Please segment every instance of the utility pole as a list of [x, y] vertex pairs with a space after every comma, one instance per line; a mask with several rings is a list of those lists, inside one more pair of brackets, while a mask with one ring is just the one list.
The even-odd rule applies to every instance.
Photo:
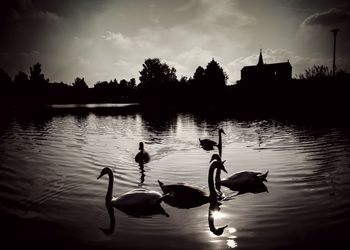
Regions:
[[336, 55], [336, 39], [337, 31], [338, 33], [339, 29], [332, 29], [331, 32], [333, 33], [334, 37], [334, 43], [333, 58], [333, 71], [332, 73], [334, 78], [335, 75], [336, 69], [335, 59]]

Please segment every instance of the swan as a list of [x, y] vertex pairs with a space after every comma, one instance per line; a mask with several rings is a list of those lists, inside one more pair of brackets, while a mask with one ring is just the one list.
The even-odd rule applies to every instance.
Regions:
[[140, 142], [139, 145], [139, 150], [140, 150], [135, 157], [135, 161], [141, 165], [142, 165], [149, 162], [150, 161], [150, 157], [148, 153], [144, 150], [144, 146], [143, 142]]
[[181, 183], [169, 185], [166, 185], [162, 182], [158, 180], [158, 182], [164, 194], [168, 194], [170, 195], [163, 200], [168, 204], [180, 208], [188, 208], [197, 207], [209, 202], [217, 202], [218, 197], [214, 185], [213, 174], [215, 169], [220, 169], [227, 173], [227, 172], [222, 163], [215, 160], [209, 167], [208, 177], [209, 195], [207, 193], [196, 187], [191, 186], [187, 184]]
[[210, 139], [200, 139], [199, 137], [199, 141], [201, 146], [204, 150], [213, 150], [215, 145], [219, 149], [219, 153], [221, 156], [222, 146], [222, 138], [221, 134], [226, 134], [223, 129], [220, 128], [218, 132], [219, 136], [219, 141], [218, 143]]
[[137, 189], [127, 192], [123, 194], [118, 197], [113, 197], [113, 188], [114, 178], [113, 173], [111, 169], [107, 167], [104, 167], [101, 172], [97, 179], [99, 179], [103, 176], [107, 174], [109, 178], [109, 182], [106, 196], [105, 200], [106, 204], [106, 207], [113, 206], [122, 211], [130, 215], [136, 216], [145, 215], [151, 215], [161, 213], [168, 216], [160, 205], [161, 202], [166, 196], [158, 192], [144, 189]]
[[[259, 172], [248, 171], [244, 171], [236, 173], [222, 180], [220, 174], [220, 168], [216, 172], [215, 180], [217, 189], [220, 190], [220, 186], [224, 186], [234, 191], [239, 191], [239, 195], [240, 194], [248, 192], [257, 193], [267, 191], [266, 186], [262, 183], [268, 179], [266, 179], [269, 171], [263, 174]], [[214, 154], [209, 162], [215, 161], [222, 162], [221, 158], [218, 154]]]

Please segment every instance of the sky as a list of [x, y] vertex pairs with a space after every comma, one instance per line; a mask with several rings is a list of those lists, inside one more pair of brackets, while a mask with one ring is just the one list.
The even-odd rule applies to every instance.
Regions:
[[84, 77], [89, 86], [93, 87], [96, 82], [115, 79], [120, 80], [134, 78], [138, 81], [143, 62], [148, 58], [159, 58], [170, 66], [175, 67], [178, 80], [183, 76], [191, 77], [199, 65], [205, 67], [213, 57], [229, 76], [228, 84], [233, 84], [240, 79], [240, 71], [244, 66], [257, 64], [260, 49], [262, 49], [264, 63], [291, 62], [294, 77], [313, 65], [323, 65], [332, 66], [333, 50], [333, 34], [329, 31], [334, 28], [340, 28], [337, 38], [337, 67], [350, 70], [350, 2], [346, 0], [178, 0], [53, 0], [1, 0], [0, 5], [0, 66], [13, 78], [20, 70], [29, 74], [29, 67], [39, 61], [46, 78], [53, 82], [73, 83], [76, 77]]

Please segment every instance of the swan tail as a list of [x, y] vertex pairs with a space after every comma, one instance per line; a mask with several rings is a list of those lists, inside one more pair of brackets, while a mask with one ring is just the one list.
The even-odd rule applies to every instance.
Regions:
[[163, 193], [167, 193], [165, 189], [165, 187], [164, 183], [158, 180], [157, 180], [161, 189], [162, 189]]
[[260, 177], [259, 177], [261, 181], [263, 181], [267, 182], [267, 179], [266, 179], [269, 172], [270, 171], [266, 171], [266, 173], [261, 175]]
[[159, 184], [160, 187], [163, 187], [164, 185], [164, 183], [158, 180], [157, 180]]
[[157, 200], [158, 205], [159, 204], [163, 201], [168, 197], [170, 196], [170, 194], [166, 194], [164, 195]]

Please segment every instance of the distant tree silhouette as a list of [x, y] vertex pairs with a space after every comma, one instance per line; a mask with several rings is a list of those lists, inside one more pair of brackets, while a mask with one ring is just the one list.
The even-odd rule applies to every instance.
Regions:
[[14, 79], [13, 84], [17, 87], [30, 87], [28, 86], [29, 80], [29, 78], [27, 74], [21, 71], [14, 77]]
[[205, 76], [205, 69], [202, 67], [200, 66], [199, 65], [195, 71], [194, 76], [193, 74], [192, 85], [195, 87], [200, 87], [202, 83], [203, 84], [204, 84]]
[[84, 78], [81, 78], [78, 77], [74, 79], [76, 80], [72, 83], [73, 88], [81, 90], [85, 90], [88, 89], [88, 86], [85, 81]]
[[145, 60], [142, 71], [140, 73], [140, 84], [144, 86], [145, 87], [151, 87], [160, 86], [167, 83], [176, 81], [177, 80], [175, 68], [171, 68], [165, 63], [161, 63], [159, 58], [150, 59], [150, 58]]
[[226, 86], [226, 82], [228, 78], [227, 74], [223, 71], [222, 67], [220, 67], [218, 63], [217, 63], [213, 58], [208, 64], [205, 70], [204, 75], [204, 79], [205, 85], [217, 88], [221, 88], [225, 86]]
[[44, 75], [42, 72], [41, 68], [41, 64], [38, 62], [31, 67], [30, 68], [30, 75], [29, 79], [33, 88], [41, 88], [43, 87], [49, 83], [49, 79], [45, 79]]
[[322, 79], [333, 76], [332, 75], [331, 72], [327, 66], [323, 65], [314, 65], [313, 67], [309, 68], [306, 69], [304, 73], [300, 74], [299, 73], [299, 78], [304, 80], [307, 79]]
[[10, 87], [11, 82], [11, 78], [1, 67], [0, 69], [0, 88], [2, 89], [6, 89]]
[[[144, 100], [152, 100], [154, 101], [162, 99], [163, 101], [170, 97], [169, 93], [176, 88], [177, 81], [176, 72], [176, 68], [171, 68], [165, 63], [161, 63], [159, 58], [155, 58], [151, 59], [150, 58], [145, 60], [142, 71], [140, 71], [140, 84], [137, 86]], [[176, 95], [173, 93], [173, 97]]]

